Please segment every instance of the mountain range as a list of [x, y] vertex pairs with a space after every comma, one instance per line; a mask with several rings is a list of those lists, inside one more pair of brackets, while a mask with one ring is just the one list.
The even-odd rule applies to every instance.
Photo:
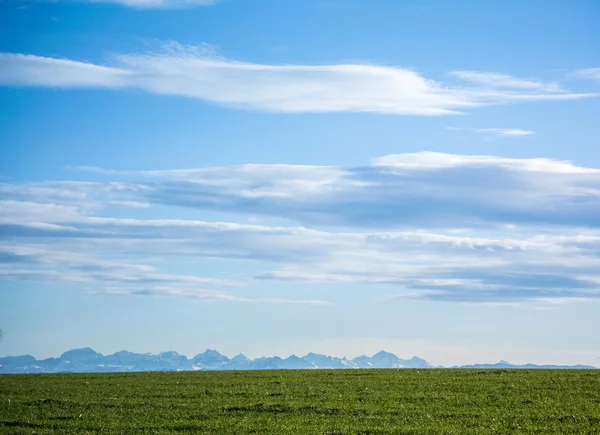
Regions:
[[[292, 355], [286, 358], [275, 356], [250, 359], [242, 354], [229, 358], [210, 348], [190, 359], [175, 352], [164, 352], [157, 354], [142, 354], [126, 351], [122, 351], [106, 356], [89, 348], [68, 350], [57, 358], [38, 360], [31, 355], [0, 357], [0, 374], [34, 373], [121, 372], [218, 370], [267, 370], [290, 369], [348, 369], [371, 368], [435, 368], [425, 360], [418, 357], [402, 359], [389, 352], [381, 351], [370, 357], [364, 355], [351, 359], [309, 353], [302, 357]], [[459, 367], [463, 368], [525, 368], [529, 369], [546, 368], [579, 369], [594, 369], [597, 367], [580, 365], [574, 366], [540, 366], [531, 364], [521, 365], [513, 365], [505, 361], [501, 361], [495, 364], [478, 364]]]

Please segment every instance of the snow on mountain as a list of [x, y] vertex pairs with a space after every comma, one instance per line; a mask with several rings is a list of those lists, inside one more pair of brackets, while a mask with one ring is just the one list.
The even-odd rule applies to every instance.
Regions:
[[[249, 359], [241, 353], [230, 359], [216, 351], [209, 349], [190, 359], [173, 351], [156, 354], [142, 354], [126, 351], [121, 351], [105, 356], [89, 348], [68, 350], [57, 358], [38, 360], [30, 355], [1, 357], [0, 362], [0, 373], [50, 373], [73, 372], [122, 372], [216, 370], [268, 370], [291, 369], [346, 369], [369, 368], [394, 369], [411, 368], [434, 368], [426, 361], [416, 356], [409, 359], [402, 359], [389, 352], [381, 351], [372, 356], [360, 356], [353, 359], [341, 358], [313, 353], [300, 357], [292, 355], [284, 359], [278, 356]], [[513, 365], [505, 361], [501, 361], [495, 364], [475, 364], [460, 368], [524, 368], [528, 369], [549, 368], [596, 369], [591, 366], [540, 366], [531, 364]]]
[[311, 362], [301, 358], [295, 355], [292, 355], [287, 358], [282, 360], [280, 364], [280, 368], [285, 369], [311, 369], [315, 368]]
[[219, 369], [230, 361], [229, 358], [221, 354], [215, 350], [208, 349], [202, 353], [195, 356], [192, 360], [195, 369], [203, 370], [212, 369]]
[[66, 352], [61, 355], [60, 359], [66, 362], [69, 361], [75, 363], [94, 363], [104, 356], [90, 348], [83, 348], [81, 349], [76, 349], [70, 350]]
[[334, 369], [353, 368], [357, 367], [353, 364], [350, 364], [346, 358], [341, 358], [322, 355], [313, 353], [306, 354], [302, 359], [309, 362], [316, 368], [325, 369], [325, 368]]

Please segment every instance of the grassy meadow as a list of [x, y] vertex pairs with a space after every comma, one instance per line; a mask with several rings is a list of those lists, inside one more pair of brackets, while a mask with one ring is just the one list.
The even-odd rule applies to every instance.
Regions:
[[526, 433], [549, 434], [600, 434], [600, 371], [552, 370], [387, 369], [370, 370], [247, 371], [97, 374], [21, 375], [0, 375], [0, 433], [31, 434], [59, 433], [64, 434], [98, 433], [123, 434], [135, 433], [280, 434], [489, 434]]

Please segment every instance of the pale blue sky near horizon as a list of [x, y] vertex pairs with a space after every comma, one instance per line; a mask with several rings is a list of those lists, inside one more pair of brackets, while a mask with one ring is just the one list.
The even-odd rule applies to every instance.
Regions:
[[315, 351], [349, 357], [384, 349], [404, 357], [418, 355], [435, 364], [448, 365], [498, 361], [596, 365], [600, 350], [600, 153], [598, 149], [600, 101], [600, 6], [595, 0], [501, 1], [220, 0], [209, 6], [173, 0], [105, 1], [68, 0], [44, 1], [9, 0], [0, 4], [0, 326], [5, 332], [0, 355], [56, 356], [71, 348], [90, 347], [107, 354], [123, 349], [142, 352], [177, 351], [190, 356], [212, 347], [228, 355], [285, 355]]

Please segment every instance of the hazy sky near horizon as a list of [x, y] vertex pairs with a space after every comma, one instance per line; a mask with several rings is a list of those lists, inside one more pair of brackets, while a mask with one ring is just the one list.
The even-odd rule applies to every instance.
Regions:
[[594, 0], [475, 1], [394, 0], [10, 0], [0, 3], [0, 326], [5, 332], [0, 355], [57, 356], [69, 348], [90, 347], [107, 354], [123, 349], [141, 352], [177, 351], [191, 356], [208, 348], [251, 356], [315, 352], [351, 357], [384, 349], [405, 358], [417, 355], [439, 365], [498, 361], [597, 365], [600, 354], [600, 211], [600, 3]]

